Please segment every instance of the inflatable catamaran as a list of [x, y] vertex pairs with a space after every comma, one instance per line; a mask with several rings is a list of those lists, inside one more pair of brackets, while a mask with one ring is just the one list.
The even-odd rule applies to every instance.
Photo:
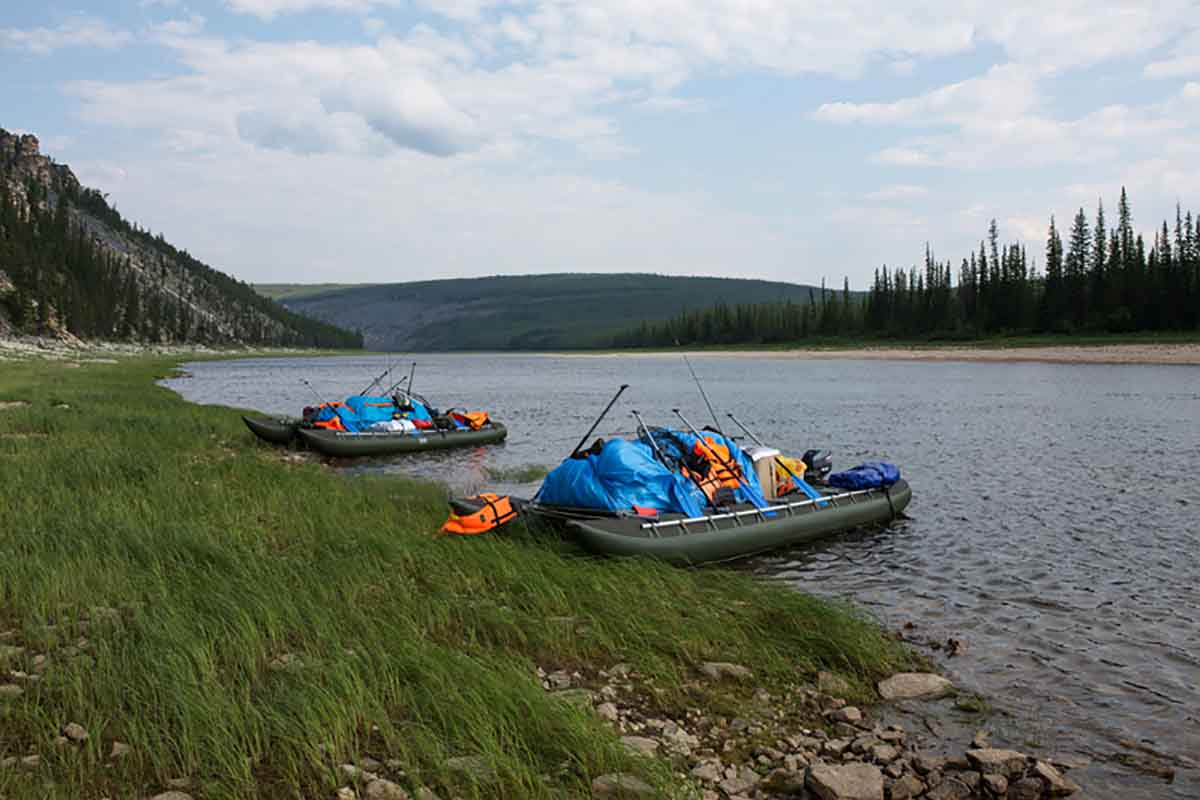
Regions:
[[804, 543], [864, 525], [887, 522], [902, 513], [911, 500], [911, 490], [892, 463], [869, 462], [833, 475], [828, 454], [813, 449], [799, 459], [787, 459], [778, 450], [758, 444], [745, 448], [719, 430], [698, 431], [676, 410], [684, 428], [648, 427], [635, 411], [638, 427], [635, 438], [598, 440], [585, 449], [578, 448], [547, 476], [533, 500], [485, 495], [451, 501], [451, 515], [442, 531], [456, 533], [482, 533], [519, 516], [562, 527], [589, 551], [609, 555], [649, 555], [672, 563], [695, 564], [733, 560], [777, 548]]
[[[322, 402], [313, 407], [305, 408], [300, 418], [279, 418], [243, 417], [245, 424], [256, 436], [271, 443], [285, 445], [297, 441], [322, 454], [335, 457], [377, 456], [498, 443], [506, 438], [507, 430], [504, 425], [491, 419], [487, 412], [452, 409], [440, 412], [422, 396], [393, 386], [397, 391], [371, 396], [367, 391], [348, 397], [344, 402]], [[384, 377], [384, 372], [367, 390]], [[407, 382], [411, 388], [411, 372]]]

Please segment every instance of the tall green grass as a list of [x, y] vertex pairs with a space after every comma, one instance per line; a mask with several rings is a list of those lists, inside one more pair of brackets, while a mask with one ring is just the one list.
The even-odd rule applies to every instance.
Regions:
[[[630, 662], [665, 690], [661, 702], [705, 702], [705, 688], [693, 688], [696, 663], [724, 659], [749, 665], [767, 688], [833, 669], [860, 684], [908, 664], [907, 654], [856, 612], [723, 570], [684, 571], [649, 562], [591, 559], [525, 531], [468, 538], [434, 538], [445, 513], [444, 489], [396, 479], [346, 479], [315, 462], [291, 463], [252, 438], [233, 410], [187, 404], [152, 380], [172, 367], [167, 361], [141, 360], [73, 369], [54, 363], [0, 364], [0, 402], [26, 400], [28, 406], [0, 408], [0, 660], [0, 684], [11, 669], [32, 672], [36, 655], [47, 655], [43, 677], [17, 698], [0, 699], [0, 757], [41, 754], [40, 768], [0, 767], [0, 798], [144, 797], [176, 778], [189, 777], [200, 798], [326, 797], [340, 782], [336, 765], [365, 755], [401, 761], [409, 785], [424, 783], [461, 796], [586, 797], [592, 776], [615, 770], [637, 773], [668, 791], [673, 779], [666, 768], [628, 754], [593, 716], [545, 693], [535, 669]], [[494, 784], [474, 785], [445, 768], [448, 757], [481, 755], [499, 774]], [[84, 724], [91, 737], [81, 748], [53, 744], [67, 722]], [[112, 741], [130, 744], [131, 754], [110, 763]]]

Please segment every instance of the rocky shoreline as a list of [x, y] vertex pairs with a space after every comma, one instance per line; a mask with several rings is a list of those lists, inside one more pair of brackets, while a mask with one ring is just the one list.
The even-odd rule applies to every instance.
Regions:
[[[795, 798], [802, 800], [968, 800], [974, 798], [1025, 800], [1070, 796], [1080, 790], [1063, 772], [1083, 764], [1078, 761], [1043, 759], [991, 745], [987, 731], [980, 731], [953, 755], [942, 755], [956, 746], [894, 723], [886, 725], [839, 696], [851, 688], [833, 675], [821, 673], [817, 686], [792, 685], [780, 697], [754, 686], [753, 671], [743, 665], [714, 662], [701, 665], [697, 680], [727, 683], [753, 692], [736, 718], [693, 709], [672, 717], [653, 712], [655, 687], [623, 663], [595, 673], [537, 670], [544, 689], [607, 720], [632, 753], [667, 760], [680, 779], [681, 794], [708, 800], [764, 800], [768, 798]], [[947, 679], [931, 673], [901, 673], [879, 683], [876, 688], [884, 703], [940, 698], [956, 691]], [[614, 774], [597, 777], [592, 783], [593, 797], [653, 797], [653, 789], [631, 775]]]
[[229, 347], [215, 348], [200, 344], [169, 345], [133, 342], [84, 341], [66, 332], [55, 337], [13, 336], [0, 336], [0, 362], [40, 360], [74, 363], [114, 363], [117, 359], [144, 356], [194, 356], [243, 354], [247, 356], [267, 353], [275, 355], [304, 354], [313, 351], [293, 348]]

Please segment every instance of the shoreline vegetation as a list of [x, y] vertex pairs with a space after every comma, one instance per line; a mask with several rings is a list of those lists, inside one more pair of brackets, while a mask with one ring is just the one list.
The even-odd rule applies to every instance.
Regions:
[[[331, 797], [360, 768], [412, 791], [424, 787], [465, 796], [588, 796], [594, 779], [611, 773], [634, 776], [667, 796], [683, 784], [666, 763], [633, 755], [598, 716], [542, 687], [543, 680], [579, 688], [571, 675], [623, 664], [649, 688], [642, 701], [657, 715], [684, 717], [689, 708], [737, 710], [760, 688], [784, 696], [826, 670], [846, 681], [846, 698], [868, 699], [874, 682], [917, 664], [915, 657], [856, 611], [721, 570], [685, 571], [649, 563], [572, 557], [524, 532], [475, 539], [433, 538], [446, 509], [441, 487], [395, 479], [345, 479], [308, 460], [284, 460], [246, 435], [235, 410], [191, 405], [152, 381], [173, 369], [178, 358], [138, 359], [73, 368], [46, 360], [6, 365], [0, 376], [0, 455], [6, 474], [0, 493], [0, 659], [4, 660], [0, 795], [12, 797], [142, 796], [184, 785], [201, 797]], [[748, 664], [755, 682], [706, 679], [699, 669], [708, 662]]]
[[443, 487], [396, 478], [344, 478], [311, 458], [260, 446], [243, 429], [235, 409], [189, 404], [154, 380], [177, 371], [182, 354], [84, 362], [38, 359], [5, 363], [0, 378], [0, 730], [0, 796], [7, 798], [306, 798], [645, 797], [738, 798], [793, 796], [808, 791], [824, 797], [918, 797], [943, 785], [957, 797], [1005, 796], [1003, 786], [1031, 799], [1076, 789], [1054, 764], [975, 741], [967, 751], [888, 724], [864, 708], [881, 700], [954, 693], [907, 644], [855, 609], [722, 569], [682, 570], [647, 561], [586, 558], [566, 542], [518, 528], [499, 537], [434, 537], [445, 512]]

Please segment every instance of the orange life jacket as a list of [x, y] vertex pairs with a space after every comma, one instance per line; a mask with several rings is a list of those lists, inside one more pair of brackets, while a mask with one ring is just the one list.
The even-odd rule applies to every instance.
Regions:
[[[335, 412], [334, 416], [331, 419], [323, 421], [316, 421], [312, 423], [313, 427], [337, 431], [347, 431], [339, 415]], [[320, 404], [317, 409], [332, 408], [342, 408], [346, 407], [344, 403], [338, 402], [329, 402]]]
[[480, 430], [489, 420], [488, 412], [478, 411], [476, 412], [452, 412], [451, 417], [469, 426], [471, 430]]
[[693, 450], [694, 454], [704, 459], [709, 466], [706, 474], [702, 475], [685, 467], [682, 470], [685, 476], [695, 481], [711, 502], [721, 487], [737, 488], [740, 484], [741, 470], [727, 446], [720, 444], [708, 437], [696, 440]]
[[[474, 501], [478, 503], [478, 508], [466, 513], [457, 513], [453, 506], [450, 515], [440, 530], [444, 533], [454, 533], [464, 535], [472, 535], [481, 534], [507, 523], [518, 516], [518, 512], [514, 509], [509, 496], [500, 496], [494, 493], [485, 493], [466, 499], [465, 503], [470, 504]], [[456, 501], [461, 506], [465, 501]]]

